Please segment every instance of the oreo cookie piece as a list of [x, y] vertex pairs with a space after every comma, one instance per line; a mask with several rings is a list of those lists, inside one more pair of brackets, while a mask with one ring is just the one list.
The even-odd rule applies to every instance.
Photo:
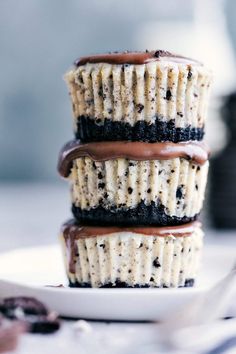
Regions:
[[54, 312], [50, 312], [46, 306], [42, 303], [34, 298], [26, 297], [11, 297], [3, 300], [0, 304], [0, 313], [6, 318], [13, 320], [18, 320], [26, 324], [29, 332], [34, 333], [38, 333], [47, 334], [52, 333], [56, 331], [60, 328], [60, 322], [58, 316]]
[[204, 127], [191, 127], [190, 125], [183, 128], [177, 127], [175, 125], [175, 120], [163, 121], [157, 117], [154, 123], [150, 124], [145, 121], [138, 121], [133, 125], [123, 121], [115, 121], [106, 118], [102, 123], [97, 123], [96, 119], [85, 116], [80, 116], [77, 120], [77, 129], [75, 134], [76, 138], [85, 143], [89, 142], [108, 141], [132, 141], [155, 142], [161, 142], [170, 141], [175, 143], [184, 141], [195, 140], [199, 141], [203, 139], [204, 135]]
[[185, 216], [181, 217], [174, 216], [170, 216], [165, 213], [165, 209], [163, 205], [157, 203], [157, 205], [152, 201], [150, 205], [146, 205], [142, 200], [136, 207], [132, 208], [117, 208], [113, 206], [109, 210], [101, 206], [89, 209], [82, 209], [72, 204], [72, 213], [79, 223], [93, 225], [101, 225], [106, 226], [110, 225], [129, 226], [142, 225], [147, 226], [152, 225], [156, 226], [160, 225], [164, 226], [179, 225], [187, 223], [196, 220], [198, 213], [192, 217]]
[[24, 313], [24, 315], [47, 315], [48, 311], [44, 304], [37, 300], [33, 298], [25, 297], [10, 297], [12, 298], [7, 298], [3, 300], [3, 301], [0, 305], [0, 310], [2, 314], [6, 317], [10, 319], [15, 319], [19, 317], [18, 313], [16, 312], [22, 310]]

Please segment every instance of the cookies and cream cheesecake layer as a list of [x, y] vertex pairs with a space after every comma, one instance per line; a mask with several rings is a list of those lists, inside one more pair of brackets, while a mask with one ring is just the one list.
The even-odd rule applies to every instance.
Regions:
[[159, 50], [150, 52], [114, 53], [80, 58], [75, 63], [75, 67], [65, 75], [69, 90], [73, 107], [75, 133], [78, 138], [85, 142], [94, 141], [117, 140], [150, 141], [174, 141], [200, 140], [203, 138], [207, 109], [209, 89], [212, 79], [212, 74], [199, 62], [164, 51]]
[[81, 287], [171, 287], [192, 286], [195, 280], [199, 266], [203, 239], [203, 234], [199, 222], [194, 222], [186, 225], [167, 227], [102, 227], [80, 226], [73, 220], [64, 224], [61, 233], [61, 242], [64, 256], [66, 271], [69, 280], [70, 286]]
[[74, 215], [79, 221], [93, 224], [132, 225], [138, 224], [155, 225], [172, 225], [193, 220], [201, 210], [203, 202], [208, 170], [208, 150], [204, 143], [196, 142], [176, 143], [154, 143], [156, 144], [137, 142], [110, 142], [83, 144], [76, 141], [66, 144], [61, 152], [58, 165], [59, 172], [64, 177], [68, 177], [71, 183], [71, 191]]

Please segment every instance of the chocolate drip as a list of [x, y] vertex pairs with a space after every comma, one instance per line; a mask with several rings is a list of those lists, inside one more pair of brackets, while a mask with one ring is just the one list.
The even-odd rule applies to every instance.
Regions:
[[105, 161], [120, 158], [125, 158], [138, 161], [153, 160], [167, 160], [177, 158], [184, 158], [188, 160], [191, 160], [195, 163], [201, 165], [207, 161], [209, 154], [208, 146], [203, 142], [192, 141], [176, 143], [170, 142], [155, 143], [135, 142], [118, 141], [116, 142], [100, 142], [84, 144], [81, 144], [79, 140], [75, 140], [68, 143], [63, 147], [60, 153], [58, 163], [58, 171], [62, 177], [68, 177], [74, 160], [81, 157], [88, 157], [95, 161]]
[[202, 65], [202, 63], [192, 59], [182, 56], [171, 53], [167, 51], [161, 50], [155, 50], [157, 51], [133, 52], [128, 52], [130, 51], [122, 52], [117, 52], [104, 54], [100, 54], [88, 56], [81, 57], [77, 59], [74, 63], [76, 67], [90, 63], [98, 63], [119, 64], [117, 65], [126, 64], [130, 64], [139, 65], [146, 64], [151, 62], [160, 61], [169, 61], [179, 63], [189, 64]]
[[138, 226], [130, 227], [119, 227], [113, 226], [109, 227], [93, 226], [81, 226], [73, 220], [70, 220], [64, 224], [62, 228], [62, 233], [65, 239], [71, 238], [71, 240], [76, 239], [82, 239], [92, 237], [108, 235], [120, 232], [130, 232], [143, 235], [150, 236], [156, 236], [165, 237], [171, 235], [178, 237], [189, 236], [193, 233], [195, 229], [200, 227], [201, 223], [197, 221], [192, 222], [187, 224], [175, 226], [151, 227]]

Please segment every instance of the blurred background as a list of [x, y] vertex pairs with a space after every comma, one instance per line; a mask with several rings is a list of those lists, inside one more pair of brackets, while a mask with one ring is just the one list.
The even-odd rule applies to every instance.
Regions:
[[1, 69], [0, 102], [0, 214], [1, 229], [5, 231], [1, 243], [3, 249], [19, 244], [29, 243], [29, 234], [35, 241], [35, 228], [37, 228], [37, 239], [43, 242], [55, 240], [60, 223], [70, 215], [68, 185], [60, 180], [55, 169], [59, 150], [66, 141], [72, 138], [72, 114], [66, 86], [63, 80], [63, 74], [78, 56], [86, 54], [119, 50], [165, 49], [199, 59], [213, 69], [215, 76], [207, 128], [207, 138], [212, 150], [212, 172], [208, 187], [207, 218], [207, 225], [220, 228], [236, 228], [236, 197], [234, 157], [236, 153], [236, 97], [233, 93], [236, 85], [235, 64], [236, 36], [236, 24], [235, 20], [236, 4], [235, 0], [170, 0], [166, 2], [158, 0], [118, 0], [92, 0], [88, 1], [76, 0], [64, 1], [48, 0], [0, 0], [0, 65]]

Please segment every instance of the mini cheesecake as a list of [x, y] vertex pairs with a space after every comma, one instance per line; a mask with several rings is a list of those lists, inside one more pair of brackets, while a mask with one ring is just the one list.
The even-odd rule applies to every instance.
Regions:
[[166, 225], [177, 225], [194, 220], [201, 211], [204, 195], [208, 170], [208, 150], [204, 142], [190, 142], [174, 143], [170, 142], [158, 143], [130, 142], [110, 142], [81, 144], [77, 141], [73, 141], [64, 146], [59, 156], [58, 169], [61, 176], [69, 179], [71, 183], [72, 209], [75, 218], [83, 224], [96, 225]]
[[68, 279], [71, 287], [161, 287], [170, 287], [172, 288], [193, 286], [195, 281], [199, 266], [203, 241], [203, 233], [199, 222], [194, 222], [179, 226], [163, 227], [145, 227], [141, 226], [129, 227], [117, 227], [81, 226], [76, 221], [72, 220], [63, 225], [60, 236]]
[[193, 140], [199, 140], [203, 139], [207, 109], [209, 90], [213, 76], [210, 71], [197, 61], [162, 50], [157, 51], [113, 53], [82, 57], [75, 61], [74, 68], [66, 73], [65, 78], [68, 86], [73, 108], [75, 136], [83, 142], [124, 140], [153, 142], [162, 141], [170, 141], [175, 142]]

